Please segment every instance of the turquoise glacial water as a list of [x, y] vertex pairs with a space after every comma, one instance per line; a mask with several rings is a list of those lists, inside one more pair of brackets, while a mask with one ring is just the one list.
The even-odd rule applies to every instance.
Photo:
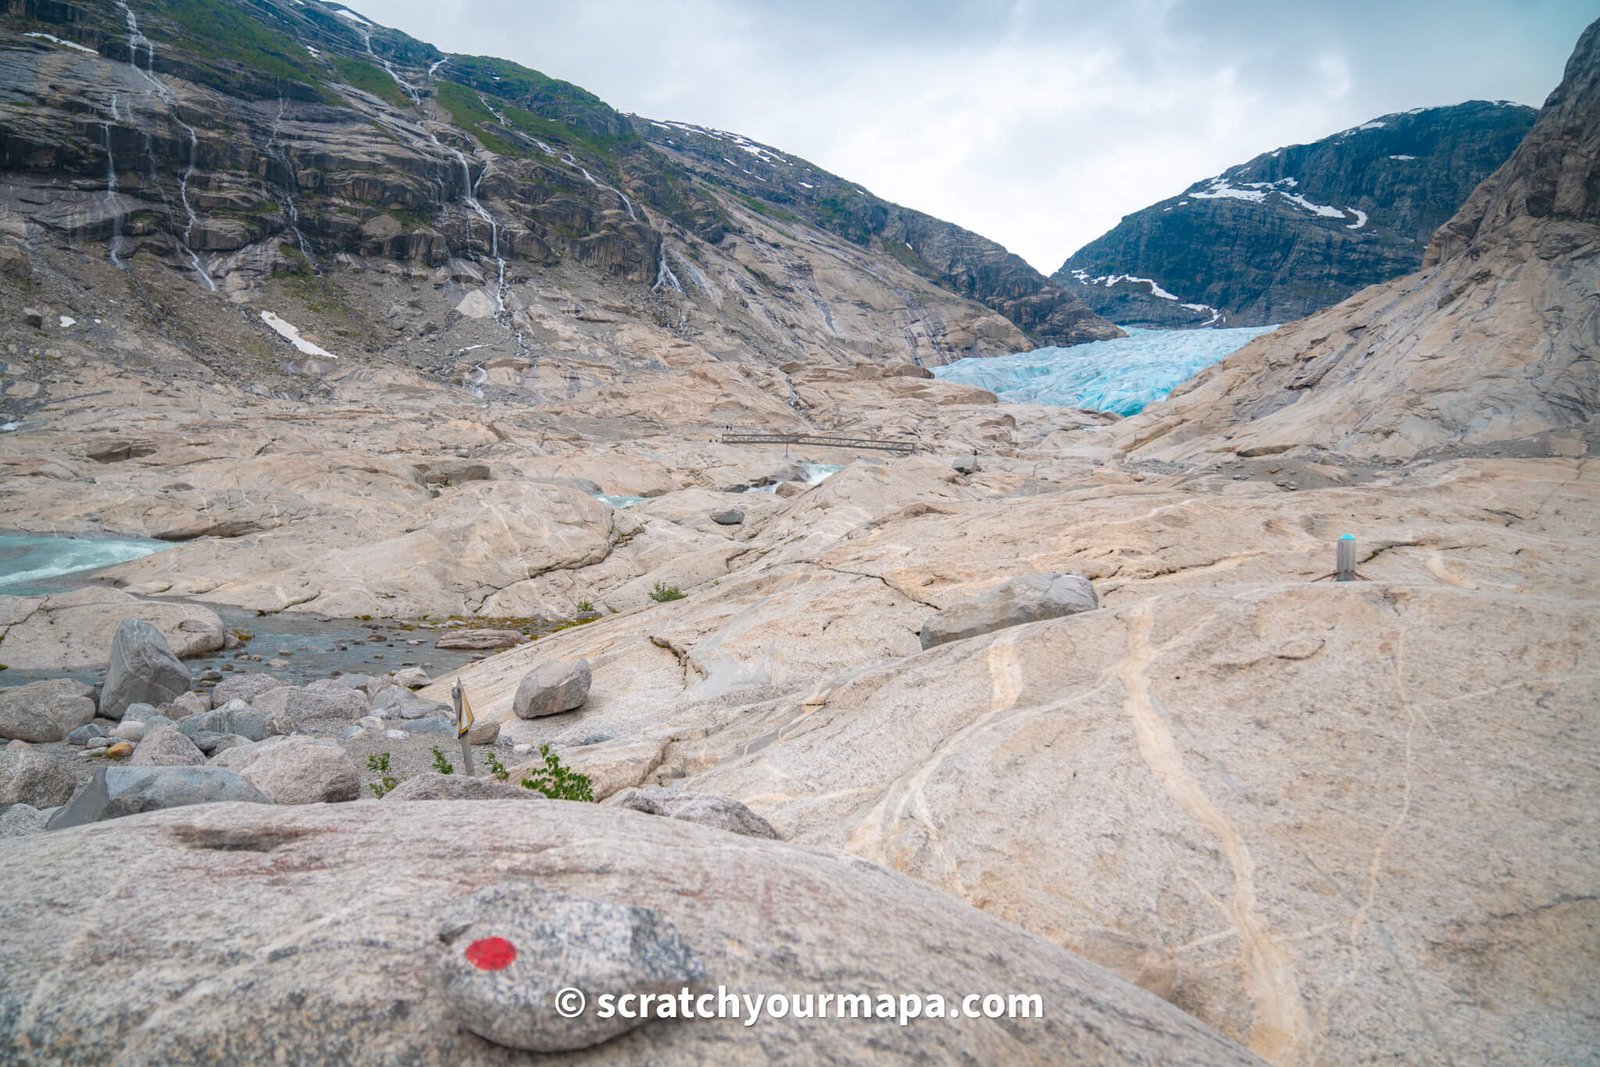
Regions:
[[61, 584], [52, 584], [52, 580], [125, 562], [173, 547], [171, 543], [153, 540], [102, 538], [21, 534], [0, 534], [0, 595], [29, 595], [62, 589]]
[[979, 386], [1010, 402], [1030, 402], [1131, 415], [1168, 396], [1174, 388], [1276, 326], [1223, 329], [1154, 330], [1126, 327], [1128, 337], [1064, 348], [1050, 347], [1000, 357], [963, 359], [932, 371], [940, 379]]

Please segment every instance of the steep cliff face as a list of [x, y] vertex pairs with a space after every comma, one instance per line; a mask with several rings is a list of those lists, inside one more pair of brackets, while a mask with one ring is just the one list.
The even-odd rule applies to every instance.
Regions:
[[[609, 313], [692, 337], [715, 332], [714, 349], [755, 351], [766, 359], [896, 357], [930, 364], [1031, 346], [1029, 334], [1055, 343], [1106, 335], [1113, 329], [1064, 295], [1040, 297], [1050, 286], [1004, 250], [941, 223], [942, 269], [902, 261], [846, 232], [790, 223], [775, 209], [707, 177], [640, 133], [640, 124], [579, 88], [501, 59], [447, 55], [335, 4], [274, 0], [151, 0], [83, 5], [47, 0], [11, 0], [0, 48], [0, 166], [6, 174], [4, 205], [30, 245], [100, 242], [115, 269], [172, 268], [202, 288], [244, 299], [296, 277], [331, 284], [346, 269], [381, 260], [445, 286], [481, 287], [489, 314], [525, 356], [538, 319], [539, 294], [613, 305]], [[850, 330], [849, 308], [864, 302], [885, 311], [893, 327]], [[819, 255], [850, 265], [843, 279], [812, 262]], [[572, 267], [586, 272], [581, 281], [556, 275]]]
[[1475, 102], [1388, 115], [1313, 143], [1280, 148], [1193, 185], [1183, 193], [1124, 218], [1119, 225], [1072, 256], [1055, 275], [1099, 313], [1119, 323], [1162, 326], [1259, 325], [1289, 321], [1331, 305], [1361, 289], [1417, 269], [1431, 233], [1460, 207], [1474, 188], [1510, 155], [1535, 120], [1535, 109], [1508, 103]]
[[1047, 279], [1002, 246], [952, 224], [882, 200], [850, 182], [785, 153], [734, 134], [676, 122], [666, 123], [643, 120], [640, 128], [650, 142], [714, 184], [731, 190], [737, 198], [772, 218], [793, 224], [815, 226], [898, 262], [935, 283], [993, 308], [1044, 344], [1065, 346], [1120, 336], [1122, 332], [1092, 312], [1077, 295]]
[[1600, 410], [1600, 292], [1595, 284], [1600, 264], [1600, 22], [1584, 31], [1559, 87], [1551, 94], [1531, 131], [1506, 163], [1476, 189], [1461, 210], [1436, 233], [1421, 271], [1363, 292], [1337, 306], [1276, 331], [1246, 347], [1120, 431], [1126, 443], [1148, 458], [1180, 458], [1210, 451], [1264, 456], [1307, 445], [1352, 456], [1403, 459], [1425, 454], [1584, 454], [1596, 439], [1593, 415]]

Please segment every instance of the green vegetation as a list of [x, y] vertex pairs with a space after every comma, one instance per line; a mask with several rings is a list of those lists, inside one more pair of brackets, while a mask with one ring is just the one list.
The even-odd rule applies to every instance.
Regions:
[[[312, 56], [288, 35], [270, 28], [235, 5], [198, 0], [160, 0], [154, 6], [157, 17], [143, 20], [143, 31], [157, 41], [164, 38], [183, 47], [210, 77], [200, 79], [223, 88], [252, 88], [260, 94], [272, 91], [271, 86], [259, 84], [263, 77], [269, 82], [293, 83], [307, 87], [309, 95], [331, 102], [334, 96], [318, 84], [320, 79]], [[242, 79], [215, 68], [218, 63], [241, 66], [247, 76]]]
[[793, 223], [797, 223], [801, 221], [798, 216], [788, 211], [738, 191], [732, 191], [732, 195], [743, 205], [761, 215], [770, 218]]
[[594, 613], [596, 610], [592, 602], [586, 599], [582, 599], [577, 602], [576, 609], [580, 614], [585, 614]]
[[408, 108], [412, 106], [412, 101], [389, 74], [379, 66], [357, 59], [334, 55], [329, 58], [341, 78], [346, 84], [378, 97], [397, 107]]
[[508, 781], [509, 771], [492, 750], [485, 754], [485, 762], [491, 776], [501, 782]]
[[450, 775], [454, 773], [453, 765], [448, 761], [443, 751], [437, 746], [432, 746], [431, 751], [433, 759], [433, 767], [439, 774]]
[[549, 745], [545, 744], [540, 746], [540, 754], [544, 761], [545, 767], [522, 779], [521, 786], [536, 791], [551, 799], [594, 802], [590, 777], [564, 767]]
[[683, 599], [686, 595], [675, 585], [668, 585], [657, 579], [649, 595], [651, 600], [659, 603]]
[[397, 787], [400, 780], [391, 774], [389, 752], [385, 752], [380, 755], [368, 755], [367, 764], [369, 770], [380, 774], [380, 781], [373, 783], [369, 783], [369, 789], [373, 792], [374, 796], [380, 799]]

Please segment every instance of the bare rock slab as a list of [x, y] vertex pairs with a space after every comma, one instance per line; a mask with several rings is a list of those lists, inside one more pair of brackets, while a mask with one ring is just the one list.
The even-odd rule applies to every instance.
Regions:
[[242, 758], [229, 761], [240, 777], [278, 804], [308, 804], [352, 801], [360, 795], [362, 788], [359, 769], [337, 744], [301, 737], [287, 737], [280, 740], [228, 750], [228, 754], [238, 753]]
[[446, 775], [435, 772], [429, 772], [407, 778], [383, 799], [388, 801], [449, 800], [544, 800], [543, 795], [510, 782], [503, 782], [490, 778], [469, 777], [455, 774]]
[[1098, 608], [1098, 598], [1089, 580], [1081, 575], [1041, 572], [1014, 578], [981, 597], [943, 609], [923, 623], [920, 638], [923, 649], [1027, 623], [1068, 616]]
[[587, 698], [592, 678], [589, 662], [582, 658], [574, 660], [554, 661], [542, 664], [525, 676], [519, 685], [513, 701], [513, 710], [518, 718], [531, 719], [565, 712], [581, 707]]
[[104, 718], [120, 719], [128, 705], [137, 702], [162, 705], [187, 692], [191, 681], [190, 673], [174, 654], [166, 639], [156, 627], [140, 619], [125, 619], [118, 625], [112, 642], [109, 667], [100, 700], [99, 711]]
[[439, 638], [435, 642], [435, 647], [444, 650], [493, 650], [511, 647], [523, 643], [528, 639], [520, 631], [497, 629], [475, 629], [458, 631]]
[[72, 796], [77, 784], [69, 766], [62, 761], [46, 753], [30, 747], [0, 748], [0, 811], [15, 805], [30, 805], [35, 808], [48, 808], [63, 804]]

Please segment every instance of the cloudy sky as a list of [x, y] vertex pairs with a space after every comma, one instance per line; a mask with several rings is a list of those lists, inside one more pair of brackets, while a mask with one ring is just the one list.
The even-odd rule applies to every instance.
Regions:
[[622, 111], [728, 129], [801, 156], [889, 199], [968, 227], [1006, 245], [1046, 273], [1127, 214], [1278, 145], [1314, 140], [1385, 113], [1470, 99], [1508, 99], [1537, 106], [1555, 85], [1580, 31], [1595, 14], [1594, 0], [1356, 0], [1345, 3], [1269, 0], [569, 0], [347, 0], [360, 13], [450, 51], [505, 57], [588, 88]]

